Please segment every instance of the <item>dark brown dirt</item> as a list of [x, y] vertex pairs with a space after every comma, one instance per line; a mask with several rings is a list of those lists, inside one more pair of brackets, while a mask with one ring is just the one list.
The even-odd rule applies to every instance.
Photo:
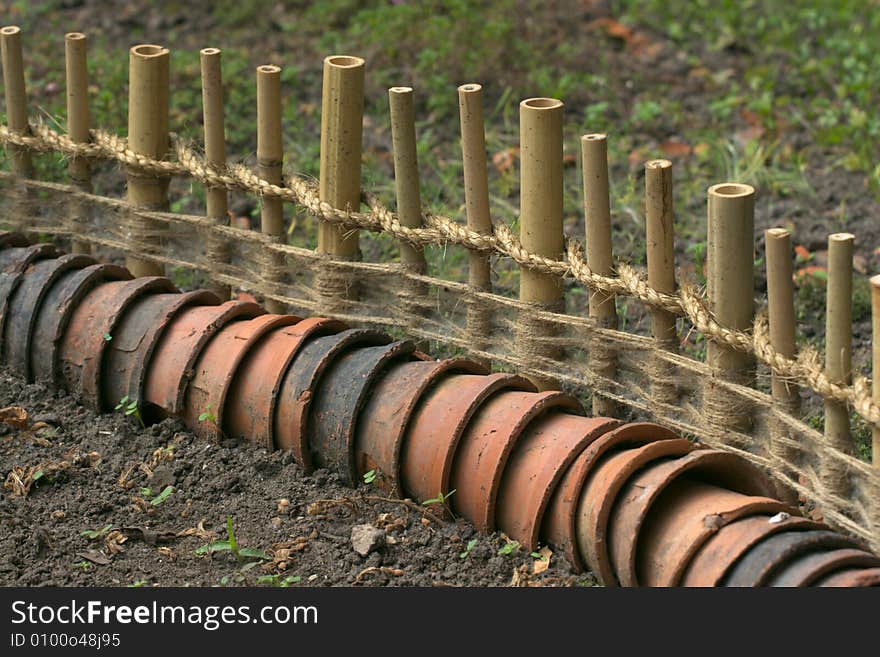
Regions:
[[[307, 477], [288, 454], [198, 440], [174, 419], [144, 429], [121, 415], [98, 415], [78, 405], [72, 398], [39, 385], [29, 385], [0, 370], [0, 407], [21, 406], [28, 412], [27, 428], [0, 424], [0, 474], [7, 482], [0, 496], [0, 585], [113, 586], [192, 586], [276, 584], [288, 577], [301, 577], [294, 585], [440, 586], [557, 585], [596, 585], [592, 575], [577, 575], [561, 557], [552, 555], [548, 571], [534, 576], [535, 559], [519, 548], [508, 555], [497, 554], [506, 541], [500, 534], [480, 535], [464, 520], [442, 521], [432, 518], [431, 507], [373, 499], [382, 493], [367, 485], [354, 490], [341, 485], [336, 476], [321, 470]], [[244, 547], [262, 550], [273, 558], [250, 567], [238, 562], [229, 551], [201, 557], [194, 551], [212, 541], [227, 540], [226, 517], [232, 517], [235, 539]], [[383, 530], [387, 545], [363, 558], [354, 551], [351, 542], [352, 526], [366, 523]], [[24, 496], [14, 493], [13, 468], [35, 466], [45, 472]], [[152, 497], [171, 485], [174, 491], [163, 503], [152, 505], [141, 489], [150, 487]], [[460, 556], [472, 539], [478, 540], [465, 559]], [[279, 500], [288, 500], [290, 505], [281, 510]], [[82, 532], [101, 532], [93, 539]], [[274, 583], [264, 579], [277, 574]]]

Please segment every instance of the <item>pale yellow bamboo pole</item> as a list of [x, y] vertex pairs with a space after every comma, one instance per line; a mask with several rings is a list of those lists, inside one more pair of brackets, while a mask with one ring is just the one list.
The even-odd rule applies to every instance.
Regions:
[[[563, 102], [550, 98], [532, 98], [520, 102], [520, 156], [521, 160], [520, 241], [526, 251], [557, 260], [561, 259], [564, 245], [563, 220]], [[536, 304], [540, 308], [559, 311], [563, 309], [562, 282], [560, 277], [520, 266], [520, 301]], [[556, 357], [559, 351], [545, 342], [540, 342], [538, 338], [550, 338], [551, 327], [541, 322], [532, 322], [530, 317], [521, 317], [521, 347], [527, 356]], [[532, 377], [534, 383], [541, 389], [556, 387], [556, 382], [543, 377]]]
[[[87, 42], [86, 35], [78, 32], [72, 32], [65, 35], [66, 89], [67, 124], [68, 135], [73, 142], [86, 143], [90, 141], [90, 119], [88, 97]], [[76, 187], [85, 192], [92, 192], [91, 169], [89, 161], [83, 157], [72, 156], [68, 163], [68, 175], [71, 181]], [[84, 203], [76, 199], [71, 205], [71, 226], [75, 235], [85, 226], [87, 209]], [[71, 248], [73, 253], [90, 253], [90, 247], [88, 242], [72, 237]]]
[[[649, 160], [645, 165], [646, 228], [646, 252], [648, 283], [653, 290], [668, 294], [675, 294], [674, 249], [674, 218], [672, 164], [668, 159]], [[652, 395], [656, 401], [663, 403], [673, 403], [677, 395], [673, 378], [674, 368], [660, 357], [654, 359], [651, 384]], [[653, 309], [651, 313], [652, 325], [652, 334], [659, 348], [669, 351], [677, 351], [676, 315], [661, 309]]]
[[[320, 198], [334, 207], [345, 210], [358, 210], [360, 203], [364, 71], [365, 63], [362, 58], [347, 56], [331, 56], [324, 59], [320, 164]], [[318, 251], [349, 259], [355, 259], [359, 256], [358, 233], [336, 225], [324, 223], [319, 226]]]
[[[200, 62], [202, 85], [203, 118], [206, 162], [217, 169], [223, 169], [226, 165], [225, 123], [222, 81], [221, 50], [217, 48], [205, 48], [200, 51]], [[228, 193], [226, 187], [206, 187], [206, 215], [218, 225], [228, 225]], [[213, 268], [226, 261], [227, 254], [226, 243], [216, 232], [210, 230], [206, 237], [206, 250], [209, 263]], [[223, 299], [229, 299], [231, 292], [229, 286], [214, 281], [211, 289]]]
[[[130, 48], [128, 128], [128, 146], [132, 151], [153, 159], [160, 160], [166, 158], [169, 148], [169, 79], [170, 51], [161, 45], [142, 44]], [[140, 171], [135, 167], [128, 167], [128, 199], [132, 204], [151, 210], [168, 210], [168, 178]], [[160, 226], [155, 222], [141, 218], [132, 218], [130, 229], [132, 233], [143, 233], [135, 237], [135, 242], [139, 247], [147, 243], [153, 249], [159, 245], [156, 233]], [[134, 254], [127, 254], [126, 266], [136, 276], [162, 275], [165, 269], [161, 264], [141, 258]]]
[[[283, 181], [283, 147], [281, 121], [280, 67], [272, 65], [257, 66], [257, 120], [258, 126], [257, 149], [257, 159], [259, 175], [268, 182], [275, 185], [281, 185]], [[277, 241], [281, 241], [283, 233], [283, 206], [281, 200], [277, 198], [261, 197], [261, 232]], [[284, 306], [279, 302], [267, 298], [265, 304], [270, 313], [284, 313]], [[265, 263], [269, 269], [275, 264], [276, 259], [270, 256]], [[267, 279], [275, 279], [278, 272], [266, 271]]]
[[[794, 358], [796, 354], [796, 338], [792, 254], [790, 232], [783, 228], [765, 229], [765, 255], [769, 328], [771, 345], [776, 352], [787, 358]], [[791, 476], [795, 476], [791, 463], [797, 452], [784, 442], [792, 438], [787, 424], [772, 417], [770, 424], [770, 454], [776, 460], [775, 467]], [[771, 377], [772, 396], [780, 411], [796, 416], [800, 406], [800, 398], [797, 387], [775, 373]]]
[[[880, 405], [880, 275], [875, 275], [870, 279], [872, 295], [872, 399], [875, 405]], [[872, 463], [875, 468], [880, 468], [880, 426], [874, 424], [872, 430]], [[880, 498], [878, 498], [878, 506], [880, 506]]]
[[[613, 259], [611, 235], [610, 196], [607, 153], [607, 138], [605, 134], [589, 134], [581, 136], [581, 144], [587, 263], [594, 274], [613, 275]], [[602, 327], [616, 329], [618, 325], [614, 296], [599, 290], [591, 290], [589, 298], [589, 316]], [[606, 378], [614, 379], [616, 375], [616, 358], [598, 339], [592, 341], [590, 358], [592, 369]], [[616, 403], [593, 392], [593, 415], [613, 416], [617, 413]]]
[[[421, 199], [416, 137], [413, 91], [411, 87], [391, 87], [389, 91], [389, 99], [398, 219], [403, 226], [417, 228], [422, 226]], [[422, 247], [401, 240], [400, 247], [401, 262], [421, 273], [425, 271], [425, 259]]]
[[[733, 330], [746, 330], [752, 327], [754, 315], [754, 188], [748, 185], [735, 183], [724, 183], [711, 186], [708, 191], [709, 222], [708, 269], [710, 276], [710, 306], [720, 324]], [[729, 394], [710, 384], [705, 412], [720, 430], [730, 429], [745, 432], [751, 428], [750, 410], [742, 403], [734, 401]], [[707, 360], [721, 377], [748, 386], [754, 377], [752, 356], [710, 340], [707, 349]]]
[[[852, 276], [854, 235], [847, 233], [835, 233], [828, 237], [828, 269], [826, 301], [825, 372], [831, 382], [849, 386], [852, 378], [851, 352], [852, 332]], [[825, 415], [824, 436], [828, 446], [850, 454], [854, 450], [850, 429], [849, 410], [845, 404], [826, 399], [824, 405]], [[822, 481], [834, 494], [845, 496], [848, 492], [848, 485], [846, 467], [836, 459], [823, 454], [821, 471]]]
[[[488, 236], [494, 232], [490, 214], [486, 148], [481, 84], [469, 83], [458, 87], [464, 186], [467, 225], [470, 230]], [[491, 330], [491, 319], [488, 310], [477, 301], [468, 303], [467, 314], [467, 330], [475, 349], [482, 350], [486, 348]], [[477, 290], [491, 292], [492, 288], [491, 277], [490, 256], [469, 249], [468, 281], [470, 286]], [[489, 365], [487, 361], [480, 359], [484, 365]]]
[[[17, 26], [5, 26], [0, 31], [0, 46], [2, 50], [2, 61], [6, 104], [7, 126], [14, 133], [29, 134], [28, 113], [28, 105], [21, 42], [21, 29]], [[20, 176], [28, 178], [33, 176], [33, 166], [30, 152], [24, 147], [13, 145], [9, 147], [13, 171]]]

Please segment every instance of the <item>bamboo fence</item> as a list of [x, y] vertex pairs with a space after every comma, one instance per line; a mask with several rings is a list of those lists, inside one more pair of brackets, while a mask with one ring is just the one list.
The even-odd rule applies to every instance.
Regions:
[[[280, 68], [266, 65], [256, 68], [256, 168], [226, 160], [220, 50], [208, 47], [200, 52], [203, 83], [204, 155], [173, 138], [169, 124], [169, 50], [159, 45], [138, 45], [130, 50], [128, 139], [90, 128], [85, 34], [66, 35], [67, 133], [34, 120], [27, 96], [20, 29], [0, 28], [6, 117], [0, 136], [8, 151], [11, 171], [1, 173], [7, 227], [69, 240], [74, 251], [105, 250], [124, 256], [133, 273], [149, 276], [173, 267], [194, 271], [223, 296], [243, 290], [259, 296], [274, 311], [329, 314], [352, 323], [382, 327], [530, 376], [541, 388], [560, 387], [592, 397], [594, 413], [653, 419], [704, 443], [739, 453], [767, 470], [825, 520], [880, 547], [880, 386], [851, 371], [853, 235], [830, 235], [825, 354], [797, 342], [791, 235], [777, 227], [764, 234], [767, 298], [755, 299], [754, 187], [734, 182], [711, 185], [707, 193], [707, 291], [676, 271], [672, 163], [654, 159], [645, 164], [646, 272], [612, 255], [607, 136], [587, 133], [580, 140], [586, 247], [563, 233], [563, 102], [550, 98], [531, 98], [520, 103], [520, 235], [490, 214], [481, 86], [475, 83], [459, 86], [464, 218], [438, 216], [421, 205], [413, 88], [396, 86], [388, 90], [397, 212], [360, 187], [365, 61], [355, 56], [334, 56], [324, 59], [319, 183], [283, 173]], [[467, 283], [432, 277], [423, 250], [429, 245], [468, 249]], [[206, 186], [205, 215], [169, 213], [169, 180], [177, 176]], [[128, 180], [126, 199], [92, 193], [92, 169], [102, 160], [123, 166]], [[317, 250], [288, 244], [284, 207], [293, 206], [319, 223]], [[229, 192], [256, 196], [261, 208], [260, 231], [228, 225]], [[364, 262], [360, 252], [361, 231], [390, 234], [400, 247], [398, 262]], [[491, 258], [509, 260], [520, 268], [518, 299], [492, 290]], [[619, 328], [618, 297], [638, 302], [650, 315], [650, 335]], [[36, 180], [33, 161], [46, 153], [68, 157], [67, 181]], [[873, 460], [857, 459], [850, 423], [853, 414], [873, 427]], [[880, 368], [880, 275], [871, 279], [873, 308], [873, 368]], [[587, 313], [567, 312], [566, 284], [574, 282], [590, 290]], [[824, 432], [811, 427], [802, 417], [802, 399], [813, 396], [824, 404]], [[685, 337], [697, 333], [706, 338], [705, 360], [681, 352]]]

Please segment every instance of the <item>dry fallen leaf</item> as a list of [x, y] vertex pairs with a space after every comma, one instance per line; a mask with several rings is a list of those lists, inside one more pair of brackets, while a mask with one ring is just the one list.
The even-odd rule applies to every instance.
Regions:
[[17, 406], [11, 406], [0, 409], [0, 422], [7, 424], [19, 430], [26, 429], [29, 423], [29, 417], [27, 412], [24, 408]]
[[538, 552], [541, 558], [535, 559], [533, 562], [533, 573], [537, 575], [545, 571], [549, 568], [551, 558], [553, 553], [548, 546], [543, 546]]

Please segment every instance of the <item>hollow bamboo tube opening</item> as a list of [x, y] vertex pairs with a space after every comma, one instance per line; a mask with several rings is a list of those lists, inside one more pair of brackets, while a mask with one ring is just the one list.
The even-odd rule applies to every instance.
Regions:
[[[150, 44], [142, 44], [130, 48], [128, 127], [128, 145], [131, 150], [152, 159], [161, 160], [166, 157], [169, 149], [169, 72], [170, 52], [166, 47]], [[142, 172], [135, 167], [128, 167], [128, 199], [132, 204], [151, 210], [168, 210], [168, 178]], [[126, 258], [126, 265], [135, 276], [162, 275], [165, 271], [161, 264], [129, 254]], [[131, 233], [143, 233], [135, 236], [138, 241], [155, 247], [158, 240], [155, 234], [159, 228], [158, 224], [149, 220], [132, 217]]]
[[[532, 98], [520, 102], [520, 156], [521, 160], [520, 241], [527, 251], [556, 260], [561, 259], [564, 245], [563, 220], [563, 102], [550, 98]], [[563, 306], [562, 282], [559, 277], [520, 266], [520, 299], [547, 309], [561, 310]], [[520, 347], [526, 357], [556, 357], [559, 351], [547, 343], [546, 338], [552, 337], [552, 328], [545, 323], [532, 321], [530, 317], [521, 317]], [[541, 390], [555, 387], [554, 381], [540, 377], [533, 377], [533, 381]]]
[[[226, 166], [225, 128], [224, 105], [222, 83], [221, 49], [208, 47], [200, 50], [200, 62], [202, 82], [203, 119], [206, 162], [211, 166], [221, 169]], [[208, 187], [206, 189], [206, 215], [219, 225], [228, 224], [228, 193], [225, 187]], [[211, 230], [205, 240], [209, 264], [218, 265], [226, 260], [226, 243]], [[223, 299], [229, 299], [231, 292], [230, 287], [215, 281], [211, 289]]]
[[[710, 307], [721, 326], [735, 330], [747, 330], [752, 327], [754, 312], [754, 188], [748, 185], [735, 183], [721, 183], [708, 188], [708, 227], [707, 272]], [[720, 429], [747, 432], [751, 429], [751, 410], [746, 403], [735, 403], [723, 389], [709, 381], [706, 385], [704, 400], [704, 410], [710, 421]], [[707, 347], [707, 360], [720, 378], [744, 385], [750, 385], [754, 376], [753, 360], [751, 356], [711, 340]]]
[[[389, 98], [398, 217], [403, 226], [417, 228], [422, 226], [420, 186], [416, 138], [413, 90], [408, 87], [393, 87], [389, 89]], [[422, 273], [425, 269], [425, 260], [422, 247], [401, 240], [400, 247], [400, 261]]]
[[[605, 134], [594, 133], [581, 136], [581, 148], [587, 263], [593, 273], [610, 276], [613, 272], [610, 206], [610, 193], [607, 154], [607, 138]], [[589, 316], [601, 326], [608, 328], [617, 328], [617, 317], [614, 296], [599, 290], [591, 290], [589, 298]], [[616, 360], [613, 353], [609, 351], [597, 340], [593, 340], [590, 351], [591, 369], [608, 378], [614, 378], [616, 370]], [[597, 415], [613, 416], [617, 413], [616, 405], [612, 400], [593, 394], [593, 413]]]
[[[675, 294], [674, 251], [674, 222], [672, 172], [672, 164], [668, 159], [649, 160], [645, 165], [646, 221], [648, 283], [653, 290], [668, 294]], [[675, 316], [667, 311], [655, 308], [652, 312], [652, 331], [654, 338], [666, 348], [674, 348], [676, 341], [676, 329]]]
[[[257, 145], [257, 159], [259, 175], [268, 182], [275, 185], [282, 185], [283, 149], [281, 119], [280, 67], [272, 65], [257, 66], [257, 122], [258, 126]], [[261, 232], [279, 242], [283, 233], [283, 205], [279, 198], [261, 197]], [[274, 300], [266, 299], [265, 304], [270, 313], [280, 313], [284, 311], [284, 305]], [[271, 280], [277, 277], [277, 272], [268, 271], [277, 261], [270, 252], [266, 261], [267, 267], [266, 278]]]
[[[852, 275], [854, 236], [848, 233], [836, 233], [828, 237], [828, 268], [826, 304], [825, 371], [829, 381], [848, 386], [852, 379], [851, 365], [852, 317]], [[853, 447], [850, 430], [849, 413], [847, 406], [838, 402], [825, 400], [825, 438], [830, 445], [842, 451], [851, 452]], [[827, 457], [824, 470], [827, 475], [826, 484], [839, 494], [846, 494], [846, 476], [845, 467]]]
[[[21, 29], [17, 26], [6, 26], [0, 29], [0, 52], [2, 52], [2, 61], [6, 106], [7, 126], [14, 133], [29, 134], [28, 113], [28, 105], [21, 42]], [[24, 147], [14, 145], [9, 147], [13, 171], [23, 177], [33, 177], [33, 166], [30, 152]]]
[[[348, 56], [331, 56], [324, 59], [322, 99], [322, 115], [320, 161], [320, 181], [319, 192], [321, 200], [338, 209], [355, 211], [359, 209], [360, 201], [364, 74], [365, 64], [363, 58]], [[336, 225], [323, 223], [319, 226], [318, 241], [318, 251], [349, 259], [358, 258], [358, 232]]]
[[[67, 130], [69, 138], [75, 143], [86, 143], [90, 141], [90, 120], [88, 96], [87, 45], [86, 35], [78, 32], [72, 32], [65, 35], [66, 90]], [[90, 163], [86, 158], [73, 156], [68, 160], [68, 174], [71, 182], [83, 192], [92, 192]], [[71, 205], [72, 220], [75, 228], [77, 223], [85, 221], [85, 205], [75, 200]], [[86, 253], [90, 251], [89, 244], [74, 237], [71, 242], [73, 253]]]
[[[872, 399], [875, 405], [880, 405], [880, 275], [876, 275], [870, 278], [872, 303]], [[875, 468], [880, 468], [880, 428], [875, 424], [872, 429], [872, 463]]]

